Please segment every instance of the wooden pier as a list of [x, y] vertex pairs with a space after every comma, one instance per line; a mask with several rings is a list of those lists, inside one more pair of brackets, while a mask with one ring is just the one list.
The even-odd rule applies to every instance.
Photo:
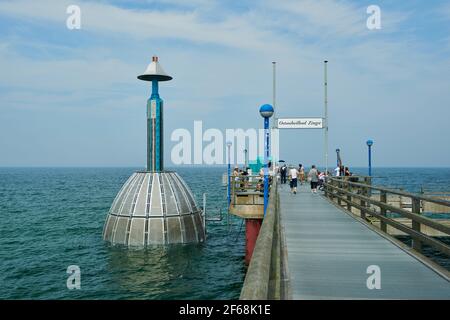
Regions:
[[[312, 194], [307, 186], [302, 186], [296, 195], [290, 193], [288, 185], [272, 185], [268, 211], [258, 236], [241, 294], [242, 299], [450, 299], [449, 271], [422, 255], [421, 251], [424, 245], [430, 246], [448, 256], [450, 249], [448, 245], [429, 235], [423, 233], [423, 225], [450, 236], [449, 226], [436, 220], [422, 216], [420, 210], [426, 202], [434, 203], [444, 207], [450, 207], [449, 201], [387, 189], [374, 187], [364, 181], [352, 182], [332, 178], [327, 180], [326, 191]], [[388, 194], [400, 193], [405, 197], [411, 197], [413, 206], [410, 211], [400, 207], [395, 207], [387, 202]], [[414, 241], [411, 248], [402, 243], [386, 232], [388, 226], [411, 236]], [[374, 267], [379, 269], [380, 288], [371, 288], [367, 282]], [[409, 225], [401, 222], [397, 219], [409, 219]], [[391, 217], [392, 212], [402, 217]]]

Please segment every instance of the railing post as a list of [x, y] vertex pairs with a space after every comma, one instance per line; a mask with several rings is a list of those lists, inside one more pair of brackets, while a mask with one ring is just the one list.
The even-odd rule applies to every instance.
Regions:
[[[352, 196], [347, 194], [347, 198], [346, 196], [347, 202], [347, 210], [351, 212], [349, 213], [353, 212], [351, 210], [352, 206], [350, 202], [352, 201]], [[352, 186], [348, 183], [347, 182], [348, 189], [347, 187], [347, 191], [352, 192]]]
[[330, 198], [333, 202], [335, 198], [335, 194], [336, 190], [334, 188], [336, 185], [336, 181], [334, 180], [330, 180], [330, 191], [329, 189]]
[[330, 179], [329, 177], [328, 182], [330, 186], [330, 188], [327, 188], [328, 194], [329, 199], [332, 201], [333, 201], [333, 197], [334, 189], [331, 187], [334, 186], [334, 179], [333, 181], [331, 177]]
[[[385, 204], [387, 204], [387, 195], [386, 191], [381, 191], [380, 196], [380, 201]], [[383, 232], [387, 233], [387, 224], [382, 220], [380, 220], [380, 227]], [[386, 217], [386, 210], [384, 207], [380, 207], [380, 212], [383, 217]]]
[[338, 180], [336, 180], [334, 184], [335, 190], [334, 188], [333, 198], [334, 196], [334, 201], [338, 202], [339, 191], [339, 187], [340, 181]]
[[341, 198], [341, 197], [342, 181], [343, 180], [339, 179], [338, 186], [339, 189], [337, 191], [337, 201], [339, 206], [343, 205], [340, 203], [342, 203]]
[[[370, 187], [371, 183], [371, 181], [370, 177], [364, 177], [364, 184], [367, 185], [363, 187], [362, 191], [362, 195], [366, 197], [370, 198], [371, 191]], [[361, 206], [369, 208], [370, 206], [370, 202], [366, 201], [362, 201], [360, 202]], [[361, 210], [361, 218], [366, 219], [366, 210]]]
[[233, 201], [233, 205], [236, 205], [236, 199], [235, 188], [236, 184], [235, 177], [236, 176], [232, 175], [231, 180], [230, 178], [232, 185], [232, 193]]
[[[366, 213], [364, 209], [360, 209], [360, 217], [363, 219], [367, 218], [366, 217]], [[364, 200], [360, 199], [360, 204], [361, 208], [367, 207], [366, 206], [366, 202]], [[365, 196], [366, 194], [366, 190], [365, 190], [366, 188], [365, 187], [361, 187], [361, 195]]]
[[372, 177], [369, 176], [364, 178], [366, 185], [368, 185], [367, 191], [367, 196], [370, 197], [372, 192], [372, 189], [370, 188], [372, 184]]
[[[420, 214], [420, 199], [414, 198], [412, 198], [412, 212], [418, 214]], [[412, 245], [413, 249], [419, 252], [423, 251], [422, 250], [422, 244], [420, 241], [413, 238], [412, 241]], [[421, 232], [421, 225], [413, 219], [412, 222], [412, 229], [418, 232]]]

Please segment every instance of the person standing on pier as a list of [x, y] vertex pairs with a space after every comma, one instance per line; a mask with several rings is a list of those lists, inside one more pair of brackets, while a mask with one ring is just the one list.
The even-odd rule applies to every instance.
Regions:
[[318, 172], [315, 165], [312, 165], [311, 169], [308, 174], [308, 180], [310, 181], [311, 187], [311, 192], [316, 193], [317, 193], [317, 187], [319, 179], [318, 176]]
[[340, 176], [340, 167], [338, 166], [334, 169], [335, 175], [336, 177]]
[[287, 176], [287, 167], [285, 164], [280, 168], [281, 184], [286, 184]]
[[289, 172], [290, 180], [290, 184], [291, 192], [294, 194], [298, 193], [297, 192], [297, 182], [298, 172], [296, 168], [294, 167], [292, 167]]
[[325, 178], [326, 176], [324, 172], [319, 172], [318, 177], [318, 188], [319, 190], [323, 190], [325, 181]]
[[345, 167], [345, 171], [344, 175], [347, 176], [352, 176], [351, 172], [350, 172], [348, 167]]
[[305, 173], [304, 168], [302, 164], [299, 164], [299, 169], [298, 169], [300, 180], [301, 185], [303, 185], [303, 184], [305, 180]]

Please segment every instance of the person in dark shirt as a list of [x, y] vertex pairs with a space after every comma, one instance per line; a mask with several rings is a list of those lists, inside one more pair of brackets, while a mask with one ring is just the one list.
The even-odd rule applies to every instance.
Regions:
[[345, 167], [345, 171], [343, 172], [345, 172], [345, 176], [351, 176], [352, 175], [351, 172], [350, 172], [348, 167]]
[[280, 169], [281, 184], [286, 184], [287, 180], [287, 166], [285, 165], [283, 165]]

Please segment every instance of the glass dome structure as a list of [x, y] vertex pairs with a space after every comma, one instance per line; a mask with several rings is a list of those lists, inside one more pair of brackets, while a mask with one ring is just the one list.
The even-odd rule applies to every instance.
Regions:
[[196, 204], [193, 194], [179, 175], [174, 172], [136, 172], [127, 181], [117, 195], [111, 207], [104, 227], [103, 238], [112, 244], [117, 244], [129, 246], [142, 246], [158, 244], [189, 243], [204, 242], [204, 233], [202, 211]]

